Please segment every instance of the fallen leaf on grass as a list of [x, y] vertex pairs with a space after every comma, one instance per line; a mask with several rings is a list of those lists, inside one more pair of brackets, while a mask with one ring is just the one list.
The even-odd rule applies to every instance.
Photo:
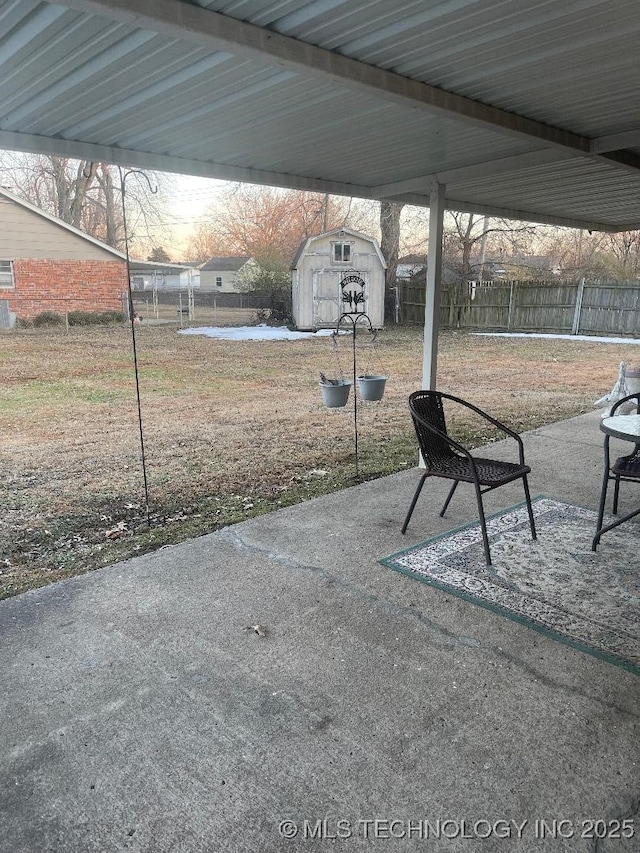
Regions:
[[246, 626], [242, 629], [246, 631], [252, 630], [260, 637], [266, 637], [266, 628], [259, 624], [254, 625]]
[[125, 522], [120, 522], [117, 526], [109, 530], [105, 531], [105, 537], [109, 539], [114, 539], [121, 538], [124, 534], [126, 526]]

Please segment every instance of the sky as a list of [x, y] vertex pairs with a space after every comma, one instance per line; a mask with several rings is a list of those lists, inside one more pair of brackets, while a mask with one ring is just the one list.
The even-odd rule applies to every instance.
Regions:
[[189, 237], [195, 225], [220, 196], [221, 192], [229, 185], [227, 182], [199, 177], [173, 174], [167, 174], [167, 178], [172, 187], [171, 191], [167, 194], [169, 199], [167, 207], [170, 212], [166, 223], [171, 229], [175, 239], [175, 245], [165, 248], [172, 257], [185, 254]]
[[[132, 251], [140, 257], [145, 257], [155, 247], [162, 247], [174, 261], [189, 260], [188, 244], [195, 226], [230, 187], [237, 186], [234, 182], [170, 173], [156, 172], [162, 191], [162, 207], [166, 214], [164, 226], [152, 231], [148, 239], [142, 238], [136, 241]], [[409, 235], [410, 248], [403, 246], [401, 251], [425, 251], [427, 239], [427, 217], [425, 211], [407, 206], [403, 212], [402, 236]], [[0, 150], [0, 155], [6, 155], [8, 168], [21, 168], [21, 160], [26, 156], [18, 152]], [[356, 204], [353, 211], [355, 219], [350, 225], [378, 237], [377, 230], [363, 223], [369, 219], [358, 222], [359, 211]], [[146, 232], [146, 228], [139, 228], [140, 234]], [[12, 166], [12, 159], [16, 159], [16, 165]]]
[[[171, 245], [166, 245], [164, 238], [158, 238], [156, 243], [161, 245], [173, 260], [187, 259], [189, 238], [193, 228], [228, 188], [238, 184], [231, 182], [169, 173], [165, 173], [167, 182], [172, 189], [164, 194], [169, 200], [165, 207], [172, 213], [167, 218], [166, 223], [171, 230], [173, 239]], [[401, 253], [417, 251], [425, 251], [428, 231], [428, 218], [425, 210], [406, 206], [403, 215], [402, 233], [409, 236], [409, 247], [401, 246]], [[360, 228], [378, 237], [377, 233], [361, 225]]]

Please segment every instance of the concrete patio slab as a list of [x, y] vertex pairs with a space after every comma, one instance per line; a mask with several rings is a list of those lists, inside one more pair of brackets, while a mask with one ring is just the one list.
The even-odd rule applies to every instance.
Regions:
[[[0, 852], [13, 853], [142, 851], [150, 853], [228, 851], [254, 853], [348, 849], [464, 851], [638, 851], [640, 842], [640, 751], [638, 735], [640, 679], [626, 671], [379, 565], [378, 558], [475, 518], [473, 491], [460, 489], [444, 520], [436, 514], [448, 488], [437, 482], [420, 501], [406, 537], [399, 530], [419, 475], [414, 469], [247, 521], [219, 532], [1, 602]], [[596, 412], [525, 434], [532, 490], [596, 508], [600, 489], [602, 441]], [[523, 499], [516, 483], [486, 497], [488, 512]], [[623, 492], [621, 506], [637, 497], [631, 485]]]

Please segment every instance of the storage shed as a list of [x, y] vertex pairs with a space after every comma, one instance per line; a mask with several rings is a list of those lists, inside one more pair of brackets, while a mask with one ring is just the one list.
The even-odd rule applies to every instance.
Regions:
[[300, 245], [291, 265], [292, 277], [292, 311], [295, 327], [300, 330], [312, 330], [335, 326], [342, 312], [349, 309], [342, 306], [340, 283], [345, 276], [355, 274], [365, 281], [364, 293], [365, 297], [364, 308], [374, 328], [382, 328], [384, 321], [384, 293], [386, 264], [377, 240], [347, 228], [338, 228], [307, 239]]

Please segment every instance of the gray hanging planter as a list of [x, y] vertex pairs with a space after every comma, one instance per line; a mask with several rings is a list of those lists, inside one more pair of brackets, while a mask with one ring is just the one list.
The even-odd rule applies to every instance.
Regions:
[[319, 383], [322, 392], [323, 402], [325, 406], [330, 408], [337, 407], [344, 407], [347, 402], [352, 382], [348, 380], [338, 379], [333, 380], [329, 380]]
[[358, 377], [360, 395], [363, 400], [370, 401], [378, 401], [382, 399], [384, 392], [387, 377], [382, 375], [363, 375]]

